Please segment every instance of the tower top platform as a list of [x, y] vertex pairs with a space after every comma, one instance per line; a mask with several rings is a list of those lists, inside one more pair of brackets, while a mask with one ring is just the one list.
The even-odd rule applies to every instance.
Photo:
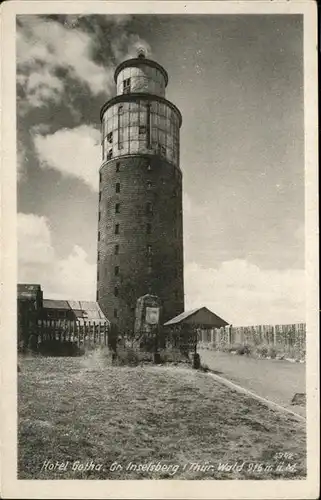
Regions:
[[165, 88], [168, 83], [168, 74], [166, 70], [159, 64], [151, 59], [147, 59], [141, 50], [137, 58], [128, 59], [119, 64], [116, 69], [114, 75], [114, 80], [117, 85], [117, 79], [119, 74], [123, 69], [127, 68], [144, 66], [148, 66], [156, 69], [162, 73], [165, 81]]

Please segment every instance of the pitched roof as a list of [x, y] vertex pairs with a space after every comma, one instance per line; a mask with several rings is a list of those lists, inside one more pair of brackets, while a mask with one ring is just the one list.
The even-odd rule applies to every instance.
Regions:
[[172, 324], [177, 324], [183, 322], [183, 320], [191, 316], [199, 310], [200, 309], [196, 308], [188, 311], [185, 311], [177, 316], [166, 322], [164, 325], [165, 326]]
[[93, 301], [60, 300], [52, 299], [43, 299], [43, 307], [47, 309], [69, 310], [73, 312], [77, 318], [77, 320], [88, 321], [102, 322], [104, 323], [109, 322], [102, 311], [98, 303]]
[[88, 320], [91, 321], [106, 321], [106, 318], [101, 309], [98, 303], [93, 301], [79, 301], [80, 307], [83, 312], [83, 318]]
[[173, 326], [181, 324], [191, 324], [203, 326], [209, 326], [213, 328], [219, 328], [230, 324], [205, 307], [202, 307], [183, 312], [165, 323], [164, 326]]
[[50, 309], [57, 309], [70, 310], [71, 308], [68, 302], [69, 301], [63, 300], [47, 299], [43, 299], [43, 308]]

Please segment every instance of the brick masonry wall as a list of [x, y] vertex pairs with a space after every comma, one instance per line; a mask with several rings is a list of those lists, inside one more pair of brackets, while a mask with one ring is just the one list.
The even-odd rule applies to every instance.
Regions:
[[[161, 157], [137, 155], [113, 159], [103, 164], [100, 170], [100, 193], [98, 230], [99, 230], [98, 246], [97, 287], [99, 305], [109, 320], [118, 325], [121, 331], [131, 331], [134, 326], [136, 300], [141, 296], [150, 293], [161, 298], [163, 305], [163, 316], [160, 321], [166, 321], [184, 310], [183, 259], [182, 190], [182, 176], [180, 171]], [[152, 213], [147, 213], [147, 203], [151, 203]], [[115, 234], [115, 225], [119, 223], [119, 234]], [[116, 183], [120, 183], [120, 193], [116, 192]], [[147, 224], [151, 224], [151, 233], [147, 234]], [[115, 254], [115, 245], [119, 245], [119, 254]], [[115, 266], [119, 266], [119, 275], [115, 275]], [[119, 213], [115, 212], [116, 204], [119, 204]], [[114, 295], [117, 286], [118, 296]]]

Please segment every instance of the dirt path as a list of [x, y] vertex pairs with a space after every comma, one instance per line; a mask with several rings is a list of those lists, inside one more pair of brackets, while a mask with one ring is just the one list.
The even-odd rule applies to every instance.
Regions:
[[201, 357], [201, 361], [218, 374], [255, 393], [260, 396], [270, 400], [292, 410], [305, 417], [305, 408], [297, 405], [291, 405], [291, 401], [295, 393], [305, 393], [305, 372], [306, 368], [305, 364], [276, 360], [255, 359], [246, 356], [234, 355], [216, 351], [212, 351], [200, 348], [199, 353]]

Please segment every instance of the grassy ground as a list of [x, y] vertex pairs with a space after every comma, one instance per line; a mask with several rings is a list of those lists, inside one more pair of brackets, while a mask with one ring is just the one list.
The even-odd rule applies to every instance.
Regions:
[[[206, 374], [187, 368], [163, 366], [115, 367], [107, 366], [102, 358], [93, 356], [88, 358], [31, 358], [22, 360], [19, 376], [18, 406], [19, 410], [19, 452], [18, 479], [257, 479], [299, 479], [305, 477], [305, 428], [292, 417], [274, 412], [254, 400], [218, 384]], [[145, 465], [145, 470], [129, 470], [131, 463]], [[94, 464], [97, 470], [79, 470], [81, 466], [76, 461], [83, 465]], [[168, 470], [150, 470], [159, 463]], [[110, 470], [116, 460], [122, 469]], [[223, 464], [232, 470], [220, 470]]]

